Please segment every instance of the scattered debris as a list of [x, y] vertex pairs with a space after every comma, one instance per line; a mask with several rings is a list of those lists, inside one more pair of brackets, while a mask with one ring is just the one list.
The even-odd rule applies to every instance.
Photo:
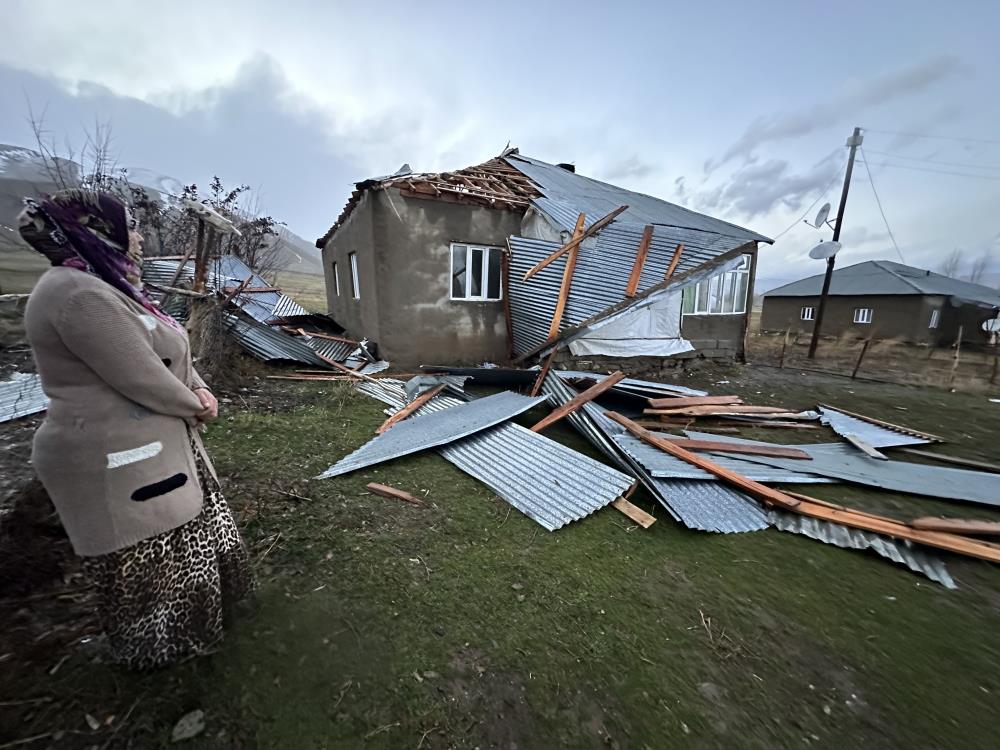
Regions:
[[186, 714], [177, 722], [172, 731], [171, 736], [171, 741], [175, 743], [194, 738], [202, 733], [205, 729], [205, 712], [199, 709], [190, 712]]
[[820, 403], [818, 407], [822, 423], [829, 426], [840, 435], [852, 434], [860, 438], [875, 448], [919, 444], [933, 442], [943, 442], [942, 438], [852, 412], [836, 407]]
[[366, 485], [366, 488], [373, 494], [393, 499], [397, 499], [416, 506], [426, 508], [428, 504], [405, 491], [383, 484], [373, 482]]
[[933, 531], [951, 532], [958, 534], [967, 534], [977, 536], [1000, 536], [1000, 522], [977, 520], [927, 517], [923, 517], [912, 520], [909, 524], [912, 528]]
[[16, 419], [46, 410], [48, 406], [49, 400], [42, 390], [41, 380], [38, 374], [15, 372], [9, 380], [0, 382], [0, 422]]

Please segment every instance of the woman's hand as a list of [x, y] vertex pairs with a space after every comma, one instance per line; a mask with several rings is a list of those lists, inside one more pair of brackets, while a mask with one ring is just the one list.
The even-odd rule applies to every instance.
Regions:
[[198, 388], [193, 390], [201, 402], [204, 410], [196, 416], [199, 421], [204, 423], [212, 421], [218, 417], [218, 401], [208, 388]]

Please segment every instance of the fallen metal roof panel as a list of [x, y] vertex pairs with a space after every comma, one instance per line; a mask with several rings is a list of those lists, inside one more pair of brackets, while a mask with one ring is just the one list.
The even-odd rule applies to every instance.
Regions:
[[305, 336], [300, 339], [305, 345], [312, 349], [318, 354], [338, 362], [342, 362], [347, 359], [357, 346], [352, 343], [331, 340], [317, 337]]
[[[603, 408], [592, 401], [565, 417], [582, 435], [625, 471], [637, 478], [667, 511], [677, 520], [694, 529], [726, 533], [748, 532], [762, 529], [767, 525], [760, 507], [754, 500], [717, 482], [686, 482], [655, 478], [615, 441], [624, 433], [623, 427], [603, 415]], [[566, 404], [576, 393], [561, 379], [562, 371], [549, 373], [542, 385], [542, 392], [549, 394], [556, 404]]]
[[847, 549], [870, 550], [894, 562], [904, 565], [914, 572], [920, 573], [950, 589], [957, 588], [944, 563], [939, 558], [906, 540], [898, 540], [885, 536], [785, 511], [772, 510], [767, 513], [769, 522], [780, 530], [799, 534]]
[[301, 341], [281, 331], [252, 320], [229, 313], [223, 313], [226, 325], [242, 347], [255, 356], [264, 361], [281, 360], [294, 361], [325, 368], [329, 365], [318, 357], [312, 349]]
[[533, 398], [506, 391], [474, 401], [460, 404], [445, 411], [412, 417], [397, 424], [339, 461], [316, 478], [322, 479], [333, 477], [420, 451], [454, 442], [505, 421], [548, 400], [547, 396]]
[[[847, 482], [872, 486], [903, 493], [996, 506], [1000, 506], [1000, 485], [995, 474], [892, 460], [872, 459], [846, 443], [786, 446], [803, 450], [810, 455], [809, 472]], [[798, 460], [746, 455], [742, 460], [797, 471], [803, 462]], [[691, 438], [757, 445], [772, 446], [776, 444], [692, 431], [685, 431]]]
[[273, 314], [274, 318], [285, 318], [297, 316], [308, 315], [308, 311], [291, 298], [285, 294], [281, 294], [280, 297], [273, 310]]
[[852, 435], [875, 448], [925, 444], [932, 442], [927, 439], [898, 430], [889, 429], [849, 415], [828, 407], [818, 406], [818, 410], [821, 416], [821, 423], [828, 426], [841, 436]]
[[[506, 422], [457, 442], [437, 448], [441, 456], [488, 486], [508, 503], [550, 531], [580, 519], [620, 497], [635, 482], [632, 478], [555, 441], [510, 422]], [[358, 390], [398, 409], [405, 403], [405, 384], [399, 380], [383, 379], [377, 383], [363, 382], [357, 386]], [[418, 410], [415, 415], [432, 414], [464, 403], [461, 399], [448, 395], [439, 395]]]
[[[717, 477], [710, 473], [646, 443], [633, 435], [627, 433], [614, 436], [617, 444], [650, 472], [651, 476], [658, 478], [717, 481]], [[712, 462], [755, 481], [766, 483], [829, 483], [834, 482], [830, 478], [798, 470], [792, 470], [745, 461], [731, 455], [717, 453], [712, 456]], [[801, 460], [796, 463], [803, 465], [811, 463]]]
[[37, 374], [15, 372], [9, 380], [0, 382], [0, 423], [44, 411], [48, 408], [49, 400], [42, 389], [41, 380]]
[[[675, 384], [652, 381], [626, 377], [612, 387], [612, 391], [624, 392], [645, 397], [668, 397], [673, 395], [694, 396], [706, 396], [707, 392], [698, 390]], [[586, 378], [601, 381], [608, 375], [593, 372], [569, 370], [557, 370], [558, 374], [564, 378]]]

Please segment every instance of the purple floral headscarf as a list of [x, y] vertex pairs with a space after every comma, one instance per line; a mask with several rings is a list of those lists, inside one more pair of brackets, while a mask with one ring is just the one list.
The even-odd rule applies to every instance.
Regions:
[[79, 189], [62, 190], [39, 201], [25, 199], [25, 208], [18, 217], [19, 232], [24, 240], [49, 259], [53, 266], [71, 267], [97, 276], [176, 329], [183, 330], [174, 319], [158, 309], [141, 289], [141, 256], [129, 252], [129, 232], [135, 224], [123, 202], [110, 194]]

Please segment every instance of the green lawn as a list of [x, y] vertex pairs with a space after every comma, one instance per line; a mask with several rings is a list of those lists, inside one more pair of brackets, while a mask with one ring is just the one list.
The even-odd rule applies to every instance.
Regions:
[[[187, 710], [205, 709], [208, 729], [191, 747], [325, 748], [782, 747], [995, 747], [1000, 690], [1000, 569], [975, 561], [946, 557], [960, 590], [950, 591], [870, 553], [848, 551], [777, 530], [737, 535], [698, 534], [674, 523], [640, 491], [633, 499], [661, 520], [644, 531], [611, 508], [550, 534], [432, 452], [334, 479], [308, 480], [369, 438], [384, 418], [381, 405], [336, 383], [259, 382], [257, 393], [234, 395], [207, 439], [254, 556], [261, 585], [259, 614], [237, 623], [216, 655], [151, 675], [128, 675], [90, 664], [78, 647], [6, 663], [0, 701], [50, 696], [51, 702], [0, 709], [0, 743], [58, 729], [69, 730], [59, 746], [115, 745], [128, 737], [139, 747], [168, 746], [171, 725]], [[950, 452], [997, 461], [1000, 455], [984, 397], [819, 378], [734, 368], [686, 377], [680, 382], [743, 394], [750, 402], [807, 406], [824, 399], [955, 439]], [[964, 509], [892, 495], [826, 486], [815, 495], [905, 517], [943, 508], [961, 516]], [[429, 510], [370, 495], [363, 487], [372, 480], [390, 484], [429, 500]], [[549, 436], [595, 455], [568, 427], [560, 424]], [[89, 730], [84, 716], [114, 717], [109, 726]], [[67, 653], [55, 676], [47, 673]], [[519, 418], [531, 425], [538, 411]]]
[[304, 274], [292, 272], [282, 271], [277, 274], [276, 284], [288, 295], [301, 305], [311, 312], [317, 312], [326, 313], [327, 305], [324, 276], [318, 275]]

